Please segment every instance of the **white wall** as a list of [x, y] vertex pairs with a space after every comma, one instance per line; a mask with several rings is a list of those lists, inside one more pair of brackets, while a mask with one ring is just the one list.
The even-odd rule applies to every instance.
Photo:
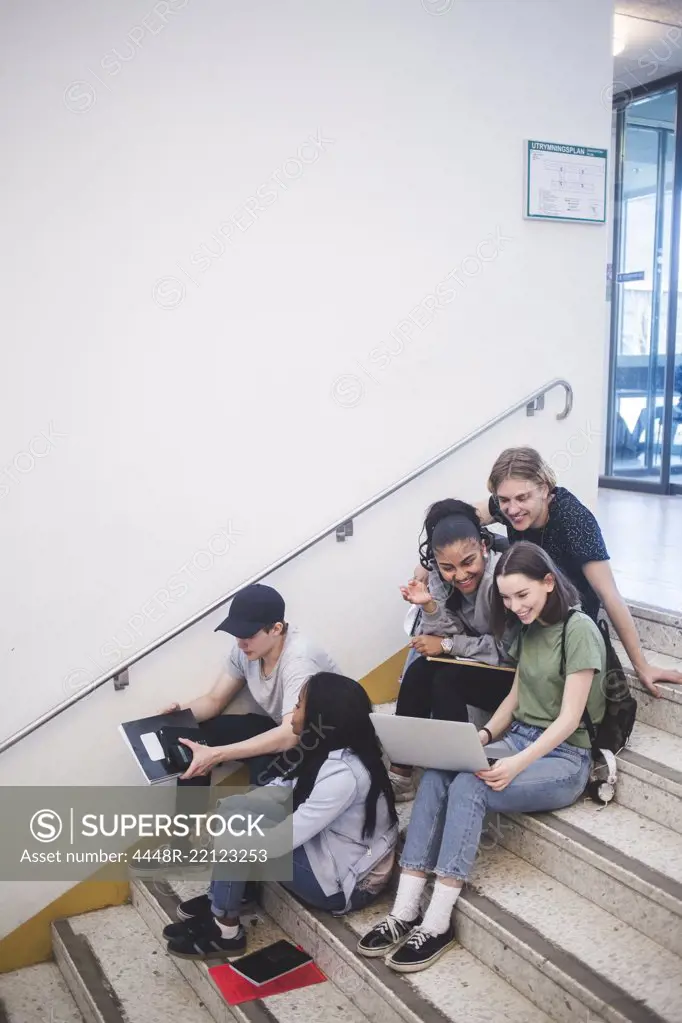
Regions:
[[[488, 468], [501, 447], [530, 439], [554, 460], [564, 482], [593, 504], [600, 453], [606, 227], [526, 222], [522, 217], [523, 140], [529, 137], [607, 147], [611, 117], [601, 98], [611, 76], [611, 5], [565, 0], [542, 5], [516, 0], [348, 0], [343, 3], [266, 0], [258, 4], [176, 0], [95, 5], [72, 1], [5, 13], [2, 40], [12, 97], [2, 114], [6, 385], [0, 415], [3, 587], [2, 632], [3, 735], [10, 733], [178, 622], [547, 379], [565, 375], [575, 386], [575, 413], [558, 424], [558, 394], [537, 420], [520, 415], [359, 521], [352, 542], [328, 540], [271, 579], [288, 597], [290, 618], [326, 642], [346, 672], [360, 675], [400, 647], [403, 607], [396, 588], [413, 564], [422, 509], [439, 496], [482, 497]], [[205, 686], [226, 648], [227, 638], [211, 631], [220, 613], [132, 670], [130, 690], [119, 694], [106, 687], [0, 758], [0, 783], [15, 784], [53, 783], [138, 783], [113, 725]], [[6, 885], [1, 932], [6, 933], [66, 887]]]

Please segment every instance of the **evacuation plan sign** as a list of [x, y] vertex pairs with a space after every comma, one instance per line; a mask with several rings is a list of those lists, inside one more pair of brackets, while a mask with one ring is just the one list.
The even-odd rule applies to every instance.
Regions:
[[581, 146], [529, 140], [527, 144], [526, 191], [525, 216], [529, 218], [599, 223], [605, 223], [606, 215], [607, 150]]

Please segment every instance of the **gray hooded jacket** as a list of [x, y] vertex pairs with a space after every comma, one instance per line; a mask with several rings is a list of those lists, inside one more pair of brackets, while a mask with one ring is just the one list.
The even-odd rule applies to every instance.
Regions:
[[248, 793], [228, 797], [220, 803], [220, 813], [226, 816], [236, 812], [266, 815], [265, 831], [260, 837], [257, 831], [239, 841], [240, 849], [264, 847], [268, 852], [268, 861], [291, 854], [292, 850], [302, 846], [318, 883], [326, 896], [342, 892], [346, 900], [344, 912], [349, 908], [351, 896], [356, 886], [398, 843], [398, 825], [391, 821], [386, 798], [380, 793], [377, 803], [376, 824], [372, 836], [362, 836], [365, 820], [365, 802], [372, 782], [369, 773], [358, 756], [346, 748], [331, 751], [320, 768], [311, 795], [290, 815], [284, 803], [292, 788], [292, 781], [279, 779]]
[[452, 656], [472, 659], [493, 665], [512, 665], [516, 663], [508, 652], [520, 629], [520, 623], [509, 627], [499, 641], [492, 635], [490, 621], [495, 567], [502, 554], [491, 551], [488, 555], [484, 574], [474, 596], [474, 605], [453, 612], [445, 604], [455, 588], [444, 581], [436, 569], [429, 572], [428, 587], [432, 597], [438, 606], [433, 615], [422, 612], [420, 630], [422, 634], [453, 638]]

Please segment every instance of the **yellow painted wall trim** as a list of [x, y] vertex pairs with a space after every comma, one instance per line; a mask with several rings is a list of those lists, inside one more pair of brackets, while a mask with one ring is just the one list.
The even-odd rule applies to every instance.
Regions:
[[[0, 974], [48, 960], [52, 957], [51, 923], [55, 920], [127, 902], [130, 896], [129, 884], [125, 882], [98, 881], [95, 874], [92, 880], [83, 881], [65, 893], [0, 941]], [[386, 660], [360, 680], [374, 704], [393, 701], [397, 696], [399, 679], [407, 652], [405, 648]], [[238, 776], [230, 775], [228, 784], [248, 783], [248, 777], [240, 772]]]
[[100, 881], [93, 879], [81, 882], [66, 892], [0, 941], [0, 974], [48, 960], [52, 957], [52, 944], [51, 923], [56, 920], [111, 906], [120, 905], [128, 901], [131, 894], [128, 882]]
[[399, 680], [409, 648], [405, 647], [389, 658], [366, 675], [360, 681], [374, 704], [378, 704], [390, 702], [396, 699], [399, 691]]

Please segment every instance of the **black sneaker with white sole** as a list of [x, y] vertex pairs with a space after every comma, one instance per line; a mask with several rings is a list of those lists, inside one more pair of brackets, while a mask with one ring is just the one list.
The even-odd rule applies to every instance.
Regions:
[[411, 930], [421, 924], [421, 916], [410, 922], [404, 922], [390, 915], [388, 916], [363, 936], [356, 946], [358, 953], [366, 957], [377, 957], [386, 955], [396, 949], [406, 940]]
[[247, 945], [246, 932], [240, 924], [237, 935], [233, 938], [225, 938], [212, 915], [210, 919], [192, 921], [186, 928], [184, 934], [169, 941], [167, 947], [168, 953], [179, 958], [201, 961], [222, 960], [240, 956], [245, 953]]
[[423, 931], [419, 928], [415, 928], [404, 943], [386, 959], [386, 965], [395, 971], [404, 973], [417, 972], [430, 966], [435, 962], [450, 948], [456, 944], [453, 928], [450, 926], [447, 931], [442, 934], [434, 936]]

